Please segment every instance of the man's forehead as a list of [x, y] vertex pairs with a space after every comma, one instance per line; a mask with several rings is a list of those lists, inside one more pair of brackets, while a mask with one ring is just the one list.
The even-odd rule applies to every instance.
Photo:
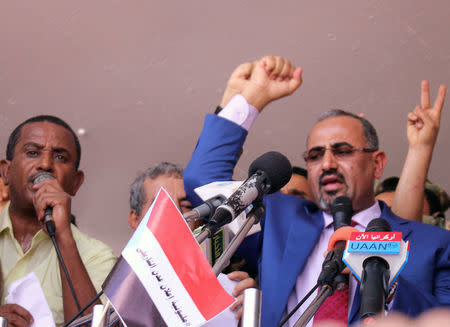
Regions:
[[48, 145], [54, 148], [62, 148], [71, 151], [76, 152], [75, 140], [71, 132], [64, 127], [50, 122], [45, 121], [41, 122], [33, 122], [22, 126], [17, 144], [21, 144], [22, 146], [26, 144], [35, 143], [44, 146]]
[[360, 121], [352, 117], [346, 116], [334, 116], [325, 119], [317, 123], [313, 128], [308, 136], [307, 145], [308, 149], [317, 146], [325, 146], [343, 142], [345, 142], [355, 146], [364, 146], [366, 142], [362, 125]]
[[164, 187], [166, 190], [172, 197], [177, 196], [180, 194], [184, 194], [184, 186], [182, 177], [177, 175], [160, 175], [154, 179], [146, 178], [144, 182], [144, 187], [148, 197], [152, 198], [156, 197], [157, 193], [161, 187]]

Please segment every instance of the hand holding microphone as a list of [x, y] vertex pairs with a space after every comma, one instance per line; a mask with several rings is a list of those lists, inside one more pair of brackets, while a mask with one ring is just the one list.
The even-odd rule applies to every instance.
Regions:
[[[64, 191], [53, 175], [47, 172], [40, 172], [33, 176], [32, 183], [33, 181], [33, 188], [36, 192], [33, 198], [33, 202], [38, 218], [43, 221], [50, 236], [55, 235], [56, 229], [57, 227], [59, 232], [63, 232], [66, 224], [70, 230], [70, 219], [67, 219], [68, 224], [63, 221], [59, 217], [65, 216], [69, 217], [70, 215], [71, 196]], [[55, 223], [55, 219], [56, 217], [56, 226]]]

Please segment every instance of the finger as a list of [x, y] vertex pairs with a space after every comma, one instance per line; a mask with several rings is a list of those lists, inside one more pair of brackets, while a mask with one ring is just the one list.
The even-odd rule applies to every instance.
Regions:
[[358, 117], [363, 118], [365, 118], [365, 114], [364, 113], [360, 113], [359, 112]]
[[262, 66], [268, 75], [272, 74], [271, 73], [275, 67], [276, 61], [274, 56], [266, 56], [262, 58], [260, 62], [261, 62]]
[[288, 94], [292, 94], [302, 83], [302, 69], [303, 68], [299, 67], [294, 71], [293, 78], [289, 80], [288, 89]]
[[417, 114], [416, 114], [412, 112], [411, 111], [408, 115], [407, 120], [408, 118], [408, 124], [412, 124], [411, 125], [416, 123], [417, 122], [419, 118], [418, 118]]
[[284, 80], [284, 79], [292, 74], [292, 65], [290, 61], [288, 60], [284, 60], [284, 64], [278, 78], [280, 81]]
[[6, 307], [8, 311], [12, 313], [14, 316], [18, 316], [19, 317], [27, 323], [27, 325], [32, 323], [33, 322], [33, 318], [30, 312], [21, 306], [16, 304], [8, 304], [3, 307]]
[[427, 80], [423, 80], [421, 83], [421, 107], [424, 109], [428, 109], [430, 106], [429, 86], [429, 84]]
[[[419, 115], [423, 110], [420, 106], [416, 106], [412, 114], [417, 118], [414, 121], [415, 126], [419, 129], [421, 129], [423, 126], [423, 122], [420, 118]], [[409, 118], [409, 115], [408, 116]]]
[[242, 305], [244, 300], [244, 295], [242, 294], [237, 297], [236, 296], [236, 301], [230, 308], [231, 311], [234, 311]]
[[237, 320], [241, 319], [243, 312], [243, 307], [242, 307], [236, 312], [235, 317]]
[[247, 79], [251, 76], [251, 74], [253, 67], [253, 63], [251, 62], [248, 62], [241, 64], [233, 71], [232, 75], [233, 77], [237, 77]]
[[27, 327], [31, 326], [31, 322], [29, 322], [24, 319], [20, 316], [13, 314], [8, 314], [4, 316], [8, 321], [8, 326], [17, 327]]
[[241, 271], [234, 271], [228, 274], [227, 273], [227, 277], [231, 280], [239, 281], [243, 280], [247, 278], [249, 278], [249, 274], [247, 272]]
[[273, 79], [275, 79], [279, 77], [282, 70], [284, 66], [285, 60], [280, 56], [276, 56], [275, 59], [275, 66], [270, 76]]
[[235, 297], [239, 295], [245, 290], [249, 288], [254, 288], [256, 287], [256, 283], [253, 278], [249, 278], [245, 279], [236, 284], [234, 289], [233, 290], [232, 295]]
[[424, 126], [434, 127], [433, 126], [439, 127], [439, 122], [438, 120], [437, 125], [430, 116], [428, 111], [426, 111], [422, 110], [418, 112], [418, 118], [419, 116], [418, 124], [422, 124]]
[[439, 122], [440, 120], [441, 114], [445, 99], [446, 93], [447, 90], [445, 85], [441, 85], [438, 91], [438, 94], [434, 103], [433, 109], [436, 110], [437, 114], [437, 118]]

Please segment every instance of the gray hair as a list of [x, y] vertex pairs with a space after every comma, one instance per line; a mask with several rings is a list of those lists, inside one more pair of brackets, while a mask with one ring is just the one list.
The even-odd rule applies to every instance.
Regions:
[[319, 118], [317, 122], [320, 122], [326, 119], [331, 117], [344, 116], [351, 117], [360, 121], [362, 125], [365, 138], [366, 138], [366, 145], [368, 148], [378, 150], [379, 146], [379, 142], [378, 138], [377, 133], [374, 127], [368, 120], [364, 118], [349, 112], [339, 109], [332, 109], [322, 114]]
[[138, 217], [141, 213], [142, 207], [145, 201], [146, 196], [145, 191], [143, 187], [144, 182], [147, 178], [154, 179], [162, 175], [173, 176], [178, 176], [182, 178], [184, 169], [180, 166], [172, 163], [166, 162], [161, 162], [153, 166], [140, 173], [136, 178], [131, 185], [130, 192], [130, 209], [135, 210]]

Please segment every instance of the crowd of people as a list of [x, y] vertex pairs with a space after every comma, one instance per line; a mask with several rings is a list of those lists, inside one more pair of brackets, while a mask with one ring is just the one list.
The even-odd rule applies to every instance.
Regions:
[[[342, 110], [331, 110], [320, 116], [308, 135], [304, 159], [306, 168], [294, 167], [291, 180], [281, 190], [264, 198], [266, 210], [261, 222], [262, 231], [241, 245], [253, 251], [242, 251], [255, 266], [256, 275], [251, 276], [245, 271], [232, 271], [227, 277], [238, 281], [232, 295], [239, 299], [232, 307], [240, 318], [244, 290], [251, 287], [262, 289], [262, 326], [277, 326], [316, 283], [333, 228], [331, 206], [336, 197], [345, 195], [350, 198], [354, 210], [352, 220], [357, 230], [364, 231], [371, 219], [381, 217], [388, 221], [394, 231], [402, 231], [404, 239], [412, 243], [407, 265], [398, 279], [392, 301], [387, 304], [386, 310], [415, 317], [432, 309], [450, 306], [450, 237], [448, 220], [444, 215], [450, 204], [448, 193], [426, 179], [439, 129], [446, 92], [446, 87], [441, 85], [433, 105], [430, 100], [429, 84], [424, 80], [421, 85], [421, 102], [407, 117], [408, 153], [400, 176], [376, 184], [375, 179], [381, 179], [387, 156], [380, 148], [376, 128], [361, 114], [355, 114]], [[84, 174], [80, 169], [81, 147], [77, 136], [69, 125], [58, 117], [41, 115], [26, 120], [12, 131], [7, 144], [6, 158], [0, 161], [0, 252], [1, 294], [0, 317], [7, 318], [11, 326], [31, 326], [34, 317], [19, 304], [5, 302], [9, 285], [33, 271], [37, 276], [57, 326], [62, 326], [97, 294], [116, 260], [109, 246], [84, 234], [73, 223], [70, 201], [84, 181]], [[172, 163], [161, 162], [145, 170], [131, 183], [129, 225], [134, 231], [162, 187], [166, 189], [182, 213], [201, 203], [193, 189], [214, 181], [231, 180], [234, 168], [241, 155], [248, 132], [256, 118], [269, 103], [296, 92], [302, 84], [302, 70], [283, 57], [267, 56], [257, 61], [241, 64], [232, 72], [221, 101], [214, 114], [207, 114], [202, 132], [186, 169]], [[358, 281], [351, 276], [344, 294], [336, 292], [324, 304], [327, 310], [317, 312], [311, 323], [329, 319], [343, 325], [357, 323], [360, 299]], [[51, 207], [55, 227], [53, 240], [46, 228], [45, 217]], [[53, 242], [58, 245], [71, 279], [70, 283], [54, 249]], [[293, 326], [305, 309], [300, 308], [286, 323]], [[191, 231], [202, 225], [201, 221], [188, 222]], [[333, 302], [338, 295], [342, 302]]]

